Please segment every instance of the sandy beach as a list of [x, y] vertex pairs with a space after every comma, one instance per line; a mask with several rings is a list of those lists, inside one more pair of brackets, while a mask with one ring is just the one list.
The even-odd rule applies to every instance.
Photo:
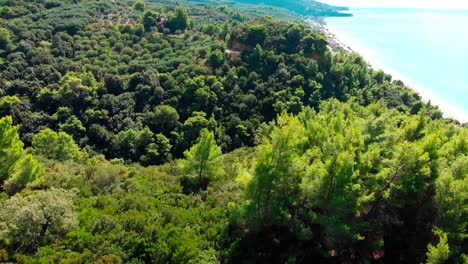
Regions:
[[435, 95], [429, 90], [415, 84], [409, 77], [405, 76], [394, 69], [387, 67], [378, 61], [372, 53], [371, 51], [359, 46], [350, 39], [347, 35], [328, 25], [321, 24], [312, 20], [307, 20], [307, 23], [323, 32], [327, 37], [331, 49], [336, 52], [341, 51], [359, 53], [373, 69], [381, 70], [388, 74], [392, 75], [393, 80], [400, 80], [405, 83], [405, 85], [417, 92], [422, 98], [426, 102], [430, 101], [432, 105], [437, 105], [442, 110], [444, 117], [453, 118], [461, 122], [468, 122], [468, 117], [461, 111], [453, 107], [447, 102], [445, 102]]
[[312, 26], [312, 27], [317, 29], [324, 33], [327, 38], [330, 47], [333, 51], [337, 52], [342, 50], [346, 52], [353, 52], [353, 50], [334, 33], [332, 29], [328, 26], [317, 22], [313, 20], [310, 19], [305, 21]]

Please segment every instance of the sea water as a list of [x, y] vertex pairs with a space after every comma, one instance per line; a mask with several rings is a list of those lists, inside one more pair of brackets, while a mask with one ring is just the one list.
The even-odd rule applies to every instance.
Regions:
[[353, 17], [335, 17], [326, 19], [327, 26], [337, 37], [341, 41], [363, 56], [373, 67], [381, 69], [393, 75], [395, 79], [399, 79], [418, 92], [426, 101], [430, 101], [441, 108], [445, 116], [455, 118], [462, 122], [468, 122], [468, 10], [432, 10], [416, 9], [362, 8], [360, 9], [349, 9]]

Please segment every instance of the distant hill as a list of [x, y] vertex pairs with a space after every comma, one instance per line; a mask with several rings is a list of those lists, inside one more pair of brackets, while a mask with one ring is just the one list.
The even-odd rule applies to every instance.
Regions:
[[[350, 16], [350, 14], [341, 12], [349, 9], [345, 7], [336, 7], [313, 0], [189, 0], [183, 0], [176, 2], [188, 6], [194, 6], [217, 5], [223, 4], [239, 11], [245, 14], [253, 16], [258, 16], [271, 15], [278, 19], [293, 19], [298, 15], [317, 18], [331, 16]], [[163, 3], [167, 5], [174, 5], [174, 0], [149, 0], [152, 2]], [[261, 8], [257, 8], [260, 4]], [[255, 9], [254, 6], [258, 6]]]
[[240, 3], [257, 4], [261, 4], [284, 8], [301, 15], [308, 16], [320, 17], [325, 16], [350, 16], [350, 14], [342, 13], [340, 12], [348, 9], [344, 7], [337, 7], [329, 5], [312, 0], [286, 0], [288, 1], [280, 0], [235, 0]]

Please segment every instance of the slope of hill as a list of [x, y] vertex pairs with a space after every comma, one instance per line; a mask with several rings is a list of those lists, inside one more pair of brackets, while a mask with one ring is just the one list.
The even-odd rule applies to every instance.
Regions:
[[[254, 16], [271, 15], [278, 19], [298, 19], [298, 17], [302, 17], [317, 18], [329, 16], [349, 16], [350, 14], [341, 12], [347, 10], [347, 8], [331, 6], [314, 0], [288, 0], [290, 1], [272, 0], [259, 1], [255, 0], [230, 0], [226, 1], [210, 0], [196, 0], [194, 1], [180, 1], [185, 5], [194, 5], [198, 6], [213, 5], [225, 5], [240, 11], [245, 14]], [[164, 0], [158, 1], [168, 4], [173, 4], [173, 2]]]
[[372, 70], [358, 54], [335, 54], [329, 51], [325, 36], [306, 24], [244, 14], [227, 6], [203, 5], [180, 6], [174, 3], [133, 1], [0, 1], [0, 262], [26, 263], [255, 263], [366, 262], [377, 261], [418, 263], [437, 260], [457, 262], [466, 258], [466, 205], [468, 173], [468, 132], [451, 121], [444, 119], [437, 107], [422, 102], [420, 96], [383, 72]]

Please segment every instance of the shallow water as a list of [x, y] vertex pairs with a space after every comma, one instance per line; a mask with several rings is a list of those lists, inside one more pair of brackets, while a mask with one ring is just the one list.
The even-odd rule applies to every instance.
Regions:
[[424, 99], [428, 100], [440, 106], [446, 116], [454, 117], [463, 122], [468, 122], [468, 11], [452, 10], [396, 9], [371, 8], [373, 9], [351, 9], [352, 17], [341, 17], [327, 18], [326, 23], [339, 39], [364, 56], [374, 67], [379, 68], [391, 73], [397, 78], [402, 80], [422, 95]]

